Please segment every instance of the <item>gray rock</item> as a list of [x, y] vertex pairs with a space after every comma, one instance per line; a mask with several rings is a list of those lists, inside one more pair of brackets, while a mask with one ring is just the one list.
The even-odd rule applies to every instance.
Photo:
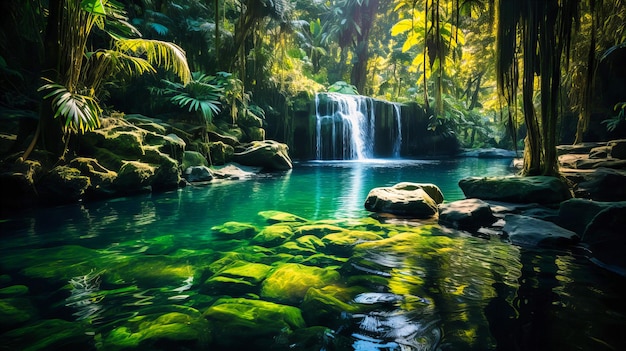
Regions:
[[493, 200], [506, 202], [523, 203], [535, 203], [544, 204], [559, 203], [572, 197], [568, 186], [558, 178], [545, 176], [530, 176], [526, 177], [516, 176], [509, 176], [507, 177], [472, 177], [463, 179], [459, 181], [459, 185], [467, 198], [478, 198], [484, 200]]
[[575, 243], [579, 240], [579, 236], [574, 232], [561, 227], [551, 222], [541, 220], [526, 216], [510, 214], [504, 217], [505, 224], [503, 228], [503, 233], [509, 237], [512, 243], [522, 246], [557, 246], [570, 245]]
[[610, 207], [616, 203], [610, 202], [593, 201], [586, 199], [575, 198], [562, 202], [560, 205], [556, 223], [562, 227], [575, 232], [582, 236], [585, 230], [588, 225], [598, 213]]
[[190, 182], [201, 182], [212, 181], [213, 177], [212, 171], [206, 166], [192, 166], [185, 169], [184, 176], [185, 179]]
[[474, 231], [483, 226], [488, 226], [494, 223], [496, 219], [493, 214], [489, 205], [484, 201], [477, 199], [466, 199], [464, 200], [456, 201], [439, 206], [439, 223], [458, 229], [470, 231]]
[[380, 212], [413, 217], [418, 218], [428, 218], [432, 217], [438, 213], [437, 201], [432, 198], [430, 194], [443, 201], [443, 196], [438, 188], [432, 184], [405, 183], [396, 184], [394, 187], [381, 187], [372, 189], [369, 193], [364, 204], [366, 210], [373, 212]]
[[577, 196], [599, 201], [621, 201], [626, 200], [626, 171], [607, 168], [600, 168], [594, 171], [582, 175], [583, 180], [578, 183], [576, 189], [575, 189]]
[[626, 139], [621, 139], [623, 140], [615, 140], [611, 141], [608, 143], [610, 150], [610, 155], [612, 158], [621, 159], [623, 160], [626, 159]]
[[608, 155], [609, 148], [606, 146], [599, 146], [601, 147], [596, 147], [592, 149], [589, 153], [589, 158], [592, 159], [599, 159], [606, 158]]
[[292, 168], [292, 163], [288, 153], [288, 146], [285, 144], [270, 140], [263, 141], [256, 141], [236, 147], [233, 156], [234, 161], [243, 165], [259, 167], [269, 170], [288, 170]]
[[621, 275], [626, 276], [626, 206], [626, 202], [616, 202], [596, 214], [586, 228], [582, 236], [582, 241], [587, 244], [592, 253], [593, 257], [592, 262]]
[[458, 155], [464, 157], [491, 158], [512, 158], [519, 157], [515, 151], [496, 148], [484, 148], [482, 149], [473, 149], [464, 151]]

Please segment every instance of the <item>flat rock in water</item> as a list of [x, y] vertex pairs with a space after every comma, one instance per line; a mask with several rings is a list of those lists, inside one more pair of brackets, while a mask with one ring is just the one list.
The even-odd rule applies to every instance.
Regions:
[[526, 216], [509, 214], [504, 217], [505, 224], [503, 228], [503, 233], [509, 236], [512, 243], [522, 246], [560, 246], [573, 244], [579, 241], [579, 236], [574, 232], [563, 228], [553, 223]]
[[496, 221], [489, 204], [479, 199], [466, 199], [440, 205], [439, 210], [439, 223], [458, 229], [474, 231], [481, 227], [490, 225]]
[[506, 202], [523, 203], [535, 203], [544, 204], [559, 203], [572, 197], [568, 186], [558, 178], [546, 176], [508, 176], [504, 177], [472, 177], [459, 180], [459, 186], [467, 198], [478, 198], [484, 200], [493, 200]]
[[443, 202], [443, 195], [437, 186], [433, 184], [424, 184], [403, 182], [390, 187], [381, 187], [372, 189], [369, 193], [364, 204], [366, 210], [373, 212], [380, 212], [413, 217], [418, 218], [428, 218], [432, 217], [438, 213], [438, 209], [437, 204]]
[[587, 244], [593, 255], [593, 262], [605, 268], [626, 277], [626, 232], [624, 229], [626, 226], [626, 201], [612, 203], [607, 207], [598, 212], [587, 226], [581, 240]]

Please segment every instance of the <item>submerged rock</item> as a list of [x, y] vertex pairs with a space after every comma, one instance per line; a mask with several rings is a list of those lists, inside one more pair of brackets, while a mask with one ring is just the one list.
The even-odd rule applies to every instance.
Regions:
[[211, 228], [213, 234], [220, 238], [235, 239], [248, 239], [254, 236], [258, 231], [256, 227], [250, 224], [232, 221], [231, 222], [227, 222], [221, 225], [215, 226]]
[[309, 221], [304, 218], [290, 213], [280, 211], [272, 210], [262, 211], [257, 214], [263, 218], [269, 223], [280, 223], [285, 222], [285, 224], [298, 223], [305, 223]]
[[49, 319], [38, 321], [29, 325], [0, 334], [0, 338], [2, 342], [0, 349], [5, 350], [76, 350], [85, 349], [86, 345], [93, 345], [93, 337], [86, 335], [84, 325], [79, 323], [66, 321], [59, 319]]
[[286, 263], [281, 265], [266, 278], [262, 285], [261, 296], [287, 303], [297, 303], [301, 302], [309, 288], [319, 288], [337, 282], [340, 278], [340, 274], [334, 269], [314, 267], [291, 263]]
[[211, 326], [211, 333], [213, 342], [224, 349], [245, 347], [245, 349], [256, 349], [261, 350], [270, 349], [276, 338], [282, 333], [287, 333], [306, 326], [301, 312], [298, 308], [266, 301], [240, 298], [221, 298], [205, 311], [204, 315]]
[[523, 203], [531, 203], [548, 204], [559, 203], [572, 197], [569, 187], [562, 181], [558, 178], [545, 176], [508, 176], [504, 177], [472, 177], [459, 180], [459, 186], [467, 198], [476, 198], [484, 200], [493, 200], [506, 202]]
[[176, 311], [160, 314], [139, 315], [134, 317], [123, 325], [112, 330], [105, 338], [103, 343], [106, 349], [125, 349], [130, 348], [149, 349], [153, 349], [159, 344], [170, 342], [174, 342], [179, 348], [185, 346], [190, 348], [199, 347], [206, 347], [209, 343], [209, 325], [205, 318], [197, 311], [191, 308], [179, 309], [187, 313]]
[[365, 207], [368, 211], [388, 213], [399, 215], [409, 216], [417, 218], [430, 218], [438, 213], [438, 209], [437, 205], [443, 201], [443, 195], [438, 187], [433, 184], [424, 184], [403, 182], [390, 187], [381, 187], [372, 189], [369, 193], [365, 201]]

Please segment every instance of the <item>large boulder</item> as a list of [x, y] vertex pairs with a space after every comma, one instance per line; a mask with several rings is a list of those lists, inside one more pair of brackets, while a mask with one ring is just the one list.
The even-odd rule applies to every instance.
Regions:
[[467, 198], [477, 198], [485, 200], [493, 200], [506, 202], [550, 204], [559, 203], [572, 197], [569, 187], [560, 178], [545, 176], [530, 176], [526, 177], [516, 176], [508, 176], [504, 177], [472, 177], [459, 180], [459, 186]]
[[95, 197], [104, 197], [109, 196], [115, 192], [113, 188], [113, 182], [117, 176], [116, 172], [107, 169], [100, 164], [97, 160], [92, 158], [79, 157], [70, 161], [69, 166], [79, 170], [82, 176], [90, 177], [90, 186], [85, 190], [86, 196]]
[[579, 236], [574, 232], [558, 226], [554, 223], [526, 216], [510, 214], [504, 217], [505, 224], [503, 228], [503, 233], [508, 236], [512, 243], [522, 246], [536, 247], [537, 246], [547, 246], [552, 247], [557, 246], [570, 245], [579, 241]]
[[592, 261], [597, 264], [621, 275], [626, 277], [626, 256], [625, 252], [626, 248], [626, 202], [617, 202], [598, 212], [587, 226], [582, 236], [582, 241], [588, 246], [592, 253], [593, 257]]
[[235, 150], [233, 157], [234, 161], [243, 165], [261, 167], [268, 170], [276, 170], [280, 171], [284, 170], [288, 170], [292, 168], [292, 163], [288, 153], [288, 146], [285, 144], [270, 140], [266, 140], [264, 141], [256, 141], [238, 146]]
[[438, 204], [443, 202], [443, 195], [438, 187], [433, 184], [424, 184], [403, 182], [390, 187], [380, 187], [372, 189], [367, 196], [364, 206], [368, 211], [388, 213], [399, 215], [409, 216], [417, 218], [430, 218], [438, 213]]
[[484, 226], [488, 226], [494, 223], [496, 219], [491, 210], [489, 204], [479, 199], [465, 199], [445, 204], [439, 205], [439, 223], [454, 228], [470, 231], [474, 231]]
[[58, 166], [54, 168], [38, 182], [37, 187], [39, 195], [43, 201], [54, 203], [68, 203], [78, 201], [84, 194], [86, 190], [90, 185], [90, 178], [82, 175], [78, 169], [66, 166]]
[[626, 140], [622, 139], [623, 140], [614, 140], [609, 142], [608, 145], [610, 149], [610, 155], [612, 158], [621, 159], [623, 160], [626, 159]]
[[626, 200], [626, 171], [607, 168], [599, 168], [593, 172], [583, 173], [579, 176], [571, 175], [578, 178], [579, 182], [575, 188], [575, 192], [577, 196], [599, 201], [621, 201]]
[[598, 213], [616, 204], [612, 202], [606, 202], [594, 201], [586, 199], [574, 198], [569, 200], [565, 201], [560, 204], [558, 215], [555, 223], [564, 228], [576, 232], [578, 235], [582, 236], [588, 225]]

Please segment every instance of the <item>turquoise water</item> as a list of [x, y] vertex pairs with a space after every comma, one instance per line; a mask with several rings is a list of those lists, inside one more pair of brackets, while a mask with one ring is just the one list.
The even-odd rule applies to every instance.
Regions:
[[[3, 246], [0, 250], [0, 349], [91, 350], [544, 350], [623, 350], [626, 307], [622, 296], [625, 281], [590, 264], [581, 250], [537, 250], [515, 247], [494, 237], [488, 240], [440, 227], [409, 221], [380, 223], [362, 208], [369, 189], [407, 181], [438, 184], [448, 201], [464, 198], [456, 182], [466, 176], [509, 175], [509, 160], [466, 159], [430, 161], [375, 160], [364, 162], [303, 162], [287, 173], [268, 174], [258, 179], [184, 188], [176, 191], [28, 211], [0, 222]], [[285, 211], [295, 216], [276, 219], [269, 211]], [[269, 240], [266, 233], [279, 233]]]

